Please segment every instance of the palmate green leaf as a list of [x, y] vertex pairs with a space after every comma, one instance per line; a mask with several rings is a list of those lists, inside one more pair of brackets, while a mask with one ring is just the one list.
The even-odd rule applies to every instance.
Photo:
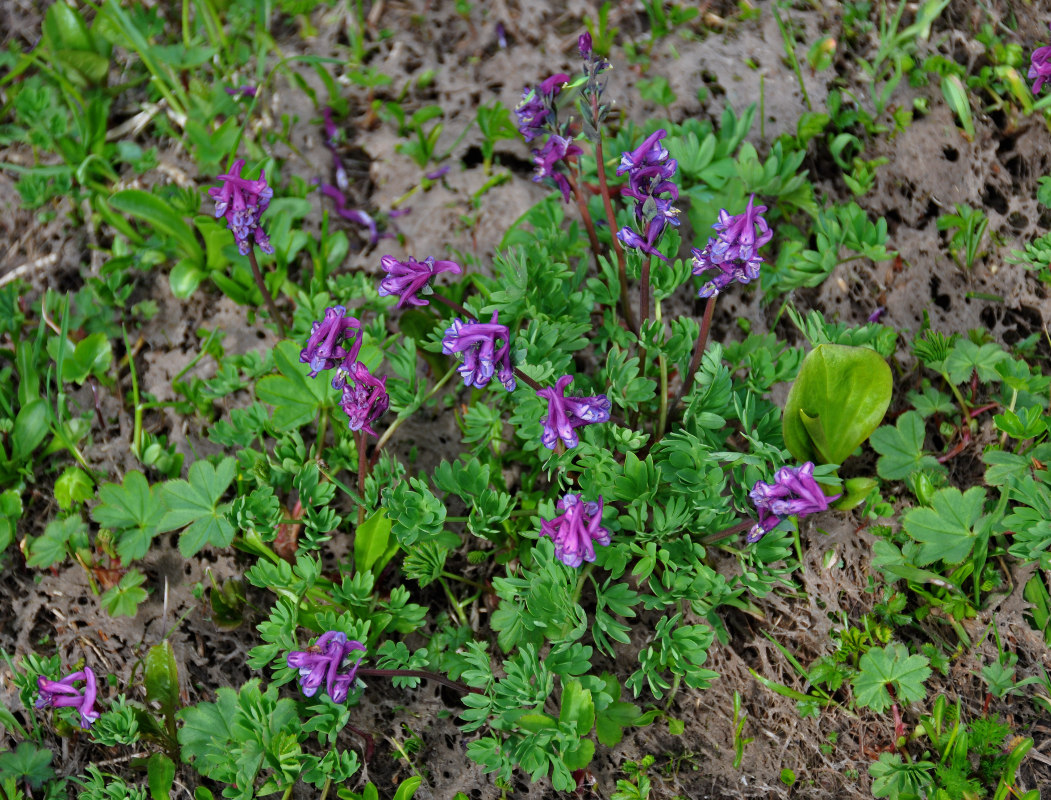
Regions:
[[872, 433], [870, 441], [873, 447], [881, 456], [877, 462], [877, 474], [886, 480], [903, 480], [914, 472], [921, 470], [944, 471], [935, 457], [923, 453], [925, 430], [923, 418], [918, 412], [908, 411], [901, 415], [894, 426], [882, 426]]
[[805, 357], [797, 378], [790, 389], [784, 412], [783, 429], [786, 446], [798, 460], [840, 465], [876, 429], [883, 417], [891, 399], [892, 381], [889, 367], [881, 356], [868, 348], [824, 344], [816, 347]]
[[921, 655], [909, 655], [907, 648], [901, 644], [894, 643], [882, 648], [874, 647], [862, 656], [859, 663], [859, 672], [853, 682], [855, 698], [858, 705], [870, 708], [880, 714], [894, 703], [887, 687], [892, 684], [897, 701], [905, 704], [921, 700], [926, 696], [925, 682], [931, 675], [928, 658]]
[[161, 530], [168, 531], [186, 527], [180, 536], [179, 545], [180, 552], [187, 558], [195, 554], [208, 544], [218, 547], [229, 546], [236, 530], [226, 516], [231, 504], [218, 504], [234, 478], [237, 464], [233, 457], [222, 459], [217, 468], [207, 461], [200, 460], [191, 465], [188, 475], [189, 480], [171, 480], [164, 486], [163, 497], [167, 510], [161, 522]]
[[915, 561], [920, 567], [941, 559], [950, 565], [960, 563], [968, 557], [977, 537], [975, 526], [980, 517], [985, 499], [985, 491], [979, 487], [973, 487], [963, 494], [956, 488], [940, 489], [932, 500], [932, 508], [914, 508], [904, 515], [902, 522], [905, 532], [921, 545]]
[[984, 382], [999, 381], [1001, 377], [996, 365], [1010, 357], [998, 344], [988, 343], [980, 346], [966, 339], [960, 339], [956, 343], [944, 362], [944, 369], [953, 383], [960, 384], [970, 380], [973, 371], [977, 371], [979, 379]]
[[315, 418], [321, 409], [335, 407], [339, 393], [331, 387], [330, 381], [323, 374], [313, 379], [309, 377], [309, 365], [299, 363], [300, 348], [298, 344], [287, 340], [278, 343], [274, 350], [275, 365], [281, 374], [264, 377], [257, 383], [256, 392], [258, 399], [274, 407], [273, 424], [278, 431], [289, 430], [303, 425]]
[[99, 487], [100, 502], [91, 512], [92, 519], [119, 534], [116, 547], [119, 556], [126, 563], [144, 556], [154, 535], [159, 532], [164, 509], [157, 492], [150, 486], [142, 472], [132, 471], [126, 474], [122, 485], [107, 483]]
[[100, 599], [101, 604], [111, 616], [135, 616], [139, 605], [147, 599], [148, 595], [144, 589], [140, 588], [146, 576], [137, 570], [131, 569], [120, 580], [118, 584], [105, 592]]

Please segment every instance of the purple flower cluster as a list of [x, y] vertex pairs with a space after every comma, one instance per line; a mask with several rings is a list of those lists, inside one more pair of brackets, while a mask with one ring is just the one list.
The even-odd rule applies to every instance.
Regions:
[[[465, 385], [483, 389], [495, 375], [507, 391], [515, 391], [516, 383], [510, 357], [510, 335], [508, 327], [497, 323], [497, 312], [493, 311], [490, 323], [472, 322], [463, 323], [459, 318], [454, 319], [452, 325], [446, 329], [442, 344], [443, 353], [450, 355], [455, 354], [464, 360], [458, 370], [464, 380]], [[498, 341], [503, 343], [498, 347]]]
[[617, 232], [618, 239], [628, 247], [659, 258], [666, 262], [667, 258], [656, 248], [656, 244], [668, 225], [679, 226], [678, 210], [671, 205], [678, 197], [678, 188], [671, 180], [677, 170], [677, 161], [670, 158], [667, 150], [661, 142], [666, 133], [664, 129], [659, 129], [646, 138], [636, 150], [623, 152], [617, 175], [628, 174], [629, 185], [621, 190], [622, 196], [635, 198], [636, 202], [634, 211], [638, 232], [626, 226]]
[[462, 269], [456, 262], [447, 260], [436, 260], [432, 257], [427, 257], [422, 263], [411, 258], [403, 262], [390, 255], [381, 256], [381, 267], [388, 275], [380, 282], [378, 292], [380, 296], [396, 295], [399, 299], [396, 308], [400, 308], [407, 304], [415, 306], [427, 306], [429, 301], [418, 297], [419, 293], [430, 294], [432, 290], [430, 284], [434, 277], [442, 272], [462, 273]]
[[747, 209], [741, 215], [731, 215], [725, 210], [720, 211], [717, 223], [712, 226], [719, 234], [709, 239], [703, 250], [693, 249], [693, 274], [699, 276], [712, 270], [718, 271], [699, 291], [699, 297], [706, 298], [716, 295], [734, 282], [746, 284], [758, 277], [763, 258], [758, 255], [758, 248], [770, 241], [773, 234], [762, 215], [766, 210], [766, 206], [754, 206], [754, 194], [749, 199]]
[[[347, 315], [347, 309], [342, 305], [326, 308], [324, 320], [314, 322], [307, 343], [300, 355], [300, 362], [311, 366], [310, 376], [315, 377], [323, 370], [335, 370], [332, 387], [342, 390], [341, 406], [349, 418], [349, 426], [352, 431], [364, 431], [376, 437], [371, 424], [389, 409], [389, 397], [385, 389], [385, 377], [377, 378], [370, 373], [365, 365], [357, 360], [362, 343], [361, 321]], [[347, 342], [352, 336], [353, 340], [348, 346]]]
[[1033, 86], [1033, 94], [1039, 93], [1044, 83], [1051, 83], [1051, 45], [1040, 47], [1035, 49], [1031, 56], [1031, 64], [1028, 74], [1028, 79], [1035, 79]]
[[543, 432], [540, 442], [548, 449], [553, 449], [560, 438], [568, 449], [574, 447], [580, 442], [575, 429], [584, 425], [605, 422], [610, 419], [611, 403], [606, 394], [587, 397], [565, 397], [564, 392], [573, 379], [571, 375], [564, 375], [557, 380], [555, 386], [541, 389], [536, 392], [537, 396], [548, 401], [548, 414], [543, 423]]
[[518, 119], [518, 128], [526, 142], [531, 142], [546, 130], [557, 131], [555, 123], [556, 113], [554, 106], [554, 99], [560, 93], [562, 85], [570, 78], [567, 74], [557, 73], [544, 80], [534, 89], [527, 86], [523, 91], [523, 99], [515, 109], [515, 113]]
[[549, 536], [555, 542], [555, 554], [566, 566], [577, 568], [585, 561], [594, 562], [596, 558], [594, 544], [609, 546], [611, 539], [610, 531], [601, 525], [603, 502], [601, 495], [597, 502], [584, 502], [579, 494], [567, 493], [557, 504], [557, 508], [564, 513], [551, 520], [541, 520], [541, 535]]
[[375, 245], [382, 236], [390, 236], [390, 233], [380, 234], [375, 220], [367, 211], [351, 208], [346, 193], [350, 188], [350, 179], [338, 147], [341, 139], [341, 134], [333, 119], [331, 108], [326, 106], [322, 110], [324, 121], [324, 143], [332, 156], [335, 185], [319, 181], [319, 187], [322, 194], [334, 201], [337, 215], [368, 229], [370, 244]]
[[[333, 387], [339, 389], [342, 385], [340, 372], [347, 372], [356, 361], [362, 343], [361, 322], [356, 318], [347, 316], [347, 309], [342, 305], [326, 308], [324, 320], [314, 322], [306, 346], [301, 352], [300, 359], [301, 363], [309, 364], [311, 368], [310, 377], [316, 377], [322, 370], [337, 369], [337, 377], [333, 379]], [[349, 348], [344, 346], [349, 338], [354, 338]]]
[[299, 670], [299, 680], [304, 696], [313, 697], [323, 683], [330, 698], [337, 703], [343, 703], [355, 679], [357, 670], [362, 660], [360, 656], [354, 661], [352, 653], [366, 653], [366, 648], [361, 642], [350, 640], [343, 632], [329, 631], [319, 636], [315, 643], [303, 651], [291, 651], [286, 658], [288, 667]]
[[[50, 680], [42, 676], [38, 676], [38, 696], [35, 704], [35, 708], [56, 707], [73, 707], [79, 711], [82, 728], [89, 728], [101, 716], [94, 706], [97, 698], [97, 683], [95, 674], [91, 668], [86, 667], [57, 681]], [[78, 690], [72, 684], [84, 681], [84, 687]]]
[[218, 179], [222, 182], [220, 186], [208, 189], [208, 193], [215, 201], [215, 218], [226, 217], [228, 229], [233, 232], [239, 251], [243, 256], [248, 254], [254, 241], [264, 253], [274, 253], [265, 230], [260, 226], [260, 217], [267, 208], [273, 196], [273, 191], [267, 184], [264, 173], [255, 181], [242, 178], [240, 173], [246, 162], [241, 158], [233, 163], [229, 173], [219, 174]]
[[541, 150], [534, 150], [534, 161], [536, 168], [533, 181], [540, 182], [546, 178], [550, 179], [561, 192], [565, 201], [569, 201], [571, 188], [565, 173], [565, 164], [569, 158], [578, 156], [584, 151], [570, 139], [557, 134], [551, 134]]
[[783, 467], [775, 475], [774, 483], [756, 482], [750, 494], [760, 519], [747, 535], [747, 542], [756, 542], [778, 525], [783, 517], [793, 515], [802, 516], [827, 510], [829, 501], [837, 499], [840, 495], [826, 497], [813, 476], [814, 465], [811, 461], [797, 468]]

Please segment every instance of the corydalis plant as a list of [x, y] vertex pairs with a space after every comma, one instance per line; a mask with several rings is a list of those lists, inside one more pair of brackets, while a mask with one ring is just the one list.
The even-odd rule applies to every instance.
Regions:
[[288, 654], [286, 662], [289, 668], [298, 670], [300, 686], [305, 696], [312, 698], [323, 684], [330, 699], [337, 703], [345, 702], [363, 658], [352, 658], [355, 653], [365, 654], [366, 648], [361, 642], [349, 639], [343, 632], [329, 631], [319, 636], [315, 643], [303, 651], [293, 651]]
[[557, 508], [563, 513], [550, 520], [541, 520], [541, 535], [550, 537], [554, 541], [556, 557], [569, 567], [577, 568], [584, 562], [594, 562], [596, 557], [594, 545], [608, 546], [611, 541], [610, 531], [601, 525], [603, 506], [603, 500], [600, 495], [598, 501], [584, 502], [580, 494], [567, 493], [557, 504]]
[[[55, 682], [40, 675], [37, 680], [38, 696], [35, 704], [36, 708], [54, 707], [55, 708], [70, 707], [78, 709], [81, 721], [81, 727], [87, 729], [101, 716], [95, 708], [97, 696], [97, 682], [95, 674], [91, 668], [86, 667]], [[84, 686], [80, 689], [75, 688], [73, 683], [84, 682]]]
[[363, 431], [374, 436], [379, 436], [370, 425], [389, 409], [389, 397], [386, 391], [386, 376], [379, 378], [372, 375], [363, 363], [355, 362], [348, 372], [354, 383], [344, 385], [340, 405], [348, 417], [350, 430], [355, 432]]
[[397, 308], [401, 308], [407, 304], [414, 306], [427, 306], [429, 301], [419, 296], [433, 294], [431, 283], [438, 274], [445, 273], [462, 274], [462, 269], [456, 262], [448, 260], [436, 260], [432, 257], [427, 257], [422, 263], [411, 258], [401, 262], [393, 256], [387, 255], [381, 257], [381, 266], [388, 276], [380, 281], [378, 292], [380, 296], [398, 296]]
[[227, 173], [219, 174], [220, 186], [209, 189], [208, 193], [215, 201], [215, 218], [225, 217], [228, 229], [233, 233], [241, 255], [248, 255], [254, 241], [264, 253], [274, 253], [266, 233], [260, 223], [261, 216], [268, 207], [274, 191], [268, 186], [264, 171], [258, 180], [249, 180], [240, 176], [245, 163], [244, 159], [237, 159]]
[[1051, 83], [1051, 45], [1047, 45], [1035, 49], [1031, 56], [1031, 64], [1028, 73], [1028, 79], [1035, 79], [1032, 90], [1035, 95], [1040, 92], [1044, 83]]
[[646, 138], [637, 149], [623, 152], [617, 175], [628, 175], [629, 185], [621, 189], [622, 196], [635, 198], [634, 215], [638, 232], [627, 226], [618, 231], [617, 236], [624, 245], [650, 256], [655, 256], [666, 262], [667, 258], [655, 246], [668, 225], [679, 226], [678, 210], [670, 204], [678, 198], [678, 188], [671, 180], [677, 170], [677, 160], [669, 158], [669, 153], [661, 142], [667, 131], [659, 129]]
[[[495, 310], [489, 323], [473, 322], [464, 323], [458, 318], [453, 320], [452, 325], [446, 329], [442, 342], [442, 351], [448, 355], [456, 355], [464, 361], [458, 369], [466, 385], [481, 388], [487, 386], [495, 374], [507, 391], [515, 391], [516, 383], [510, 359], [510, 334], [507, 326], [498, 324]], [[497, 342], [503, 342], [498, 347]]]
[[758, 278], [763, 259], [758, 253], [758, 248], [770, 241], [772, 234], [763, 214], [766, 210], [766, 206], [754, 206], [754, 195], [751, 195], [745, 212], [738, 215], [731, 215], [725, 210], [720, 210], [717, 222], [712, 226], [719, 234], [709, 239], [704, 249], [693, 249], [693, 274], [699, 276], [716, 271], [699, 291], [699, 298], [713, 297], [733, 283], [746, 284]]
[[564, 392], [573, 379], [571, 375], [564, 375], [557, 380], [554, 387], [547, 387], [536, 391], [537, 396], [548, 401], [548, 412], [543, 424], [542, 444], [549, 449], [553, 449], [560, 438], [567, 448], [573, 448], [580, 442], [575, 429], [584, 425], [605, 422], [610, 420], [611, 402], [605, 394], [586, 397], [565, 397]]
[[759, 519], [747, 535], [747, 542], [756, 542], [773, 529], [787, 516], [803, 516], [827, 510], [829, 501], [837, 499], [840, 495], [826, 497], [813, 475], [815, 465], [810, 461], [797, 468], [784, 466], [777, 472], [773, 483], [758, 481], [751, 491], [750, 496], [755, 506]]

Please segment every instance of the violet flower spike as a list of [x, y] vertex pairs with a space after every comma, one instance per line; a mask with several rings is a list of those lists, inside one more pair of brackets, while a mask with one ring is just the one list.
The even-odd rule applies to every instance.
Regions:
[[557, 504], [557, 508], [565, 512], [551, 520], [541, 519], [541, 536], [548, 536], [555, 542], [555, 556], [569, 567], [578, 568], [585, 561], [594, 563], [596, 556], [594, 545], [608, 546], [611, 541], [610, 531], [601, 525], [603, 498], [599, 497], [597, 502], [583, 502], [580, 494], [568, 493]]
[[[373, 436], [379, 436], [371, 425], [389, 409], [389, 397], [385, 388], [386, 376], [379, 378], [372, 375], [362, 362], [355, 362], [348, 367], [338, 370], [342, 379], [343, 394], [340, 404], [349, 419], [349, 429], [355, 432], [362, 431]], [[354, 383], [347, 383], [345, 378], [349, 375]]]
[[[464, 323], [458, 318], [454, 319], [452, 325], [446, 329], [442, 344], [443, 352], [448, 355], [455, 354], [464, 360], [458, 369], [466, 385], [481, 388], [486, 387], [495, 375], [507, 391], [515, 391], [516, 383], [510, 357], [510, 333], [508, 327], [497, 323], [497, 312], [493, 311], [490, 323], [472, 322]], [[498, 340], [503, 343], [498, 347]]]
[[[307, 343], [300, 355], [300, 362], [309, 364], [311, 368], [310, 377], [316, 377], [320, 371], [337, 368], [349, 358], [351, 363], [355, 362], [362, 343], [361, 324], [358, 319], [346, 315], [347, 309], [342, 305], [326, 308], [324, 320], [314, 322]], [[349, 349], [344, 347], [345, 340], [354, 336], [354, 341]]]
[[813, 476], [814, 465], [811, 461], [797, 468], [783, 466], [775, 475], [773, 484], [758, 480], [749, 494], [758, 513], [759, 520], [746, 537], [749, 543], [755, 542], [778, 525], [783, 517], [794, 515], [803, 516], [827, 510], [829, 502], [839, 498], [840, 494], [827, 498]]
[[[519, 131], [527, 143], [541, 135], [545, 128], [554, 128], [553, 121], [555, 117], [554, 99], [561, 90], [561, 86], [570, 78], [567, 74], [559, 73], [546, 78], [535, 90], [527, 86], [523, 91], [522, 100], [515, 109]], [[548, 124], [549, 117], [552, 122]]]
[[1030, 79], [1035, 79], [1032, 90], [1034, 95], [1039, 93], [1045, 83], [1051, 83], [1051, 45], [1036, 48], [1031, 55], [1031, 65], [1027, 77]]
[[754, 194], [749, 199], [746, 211], [739, 215], [730, 215], [725, 209], [720, 211], [718, 221], [712, 226], [719, 234], [709, 239], [703, 250], [693, 249], [693, 274], [699, 276], [711, 270], [719, 271], [698, 291], [701, 298], [707, 298], [717, 294], [733, 283], [746, 284], [759, 277], [760, 269], [763, 259], [757, 252], [760, 247], [769, 242], [773, 234], [762, 215], [766, 210], [766, 206], [754, 206]]
[[580, 442], [575, 429], [584, 425], [605, 422], [610, 419], [611, 403], [605, 394], [588, 397], [565, 397], [564, 392], [573, 379], [571, 375], [564, 375], [557, 380], [555, 386], [541, 389], [536, 392], [537, 396], [548, 400], [548, 415], [543, 422], [543, 432], [540, 442], [548, 449], [554, 449], [557, 440], [561, 439], [568, 449], [574, 447]]
[[415, 306], [427, 306], [429, 301], [418, 297], [419, 293], [429, 294], [433, 291], [430, 286], [432, 280], [436, 275], [446, 272], [461, 274], [463, 269], [455, 262], [448, 260], [436, 260], [431, 256], [420, 263], [411, 257], [403, 262], [390, 255], [381, 256], [381, 266], [388, 276], [380, 281], [378, 292], [380, 296], [398, 295], [399, 299], [395, 307], [400, 308], [407, 304]]
[[561, 192], [565, 202], [569, 202], [571, 190], [568, 180], [563, 172], [558, 168], [561, 164], [569, 159], [582, 153], [582, 148], [573, 143], [572, 139], [565, 138], [557, 134], [550, 134], [542, 150], [533, 150], [536, 172], [532, 181], [539, 182], [546, 178], [550, 178]]
[[345, 701], [362, 660], [361, 656], [354, 662], [350, 654], [357, 652], [364, 654], [367, 650], [361, 642], [350, 640], [342, 632], [329, 631], [319, 636], [315, 643], [303, 651], [291, 651], [285, 659], [288, 667], [299, 671], [299, 680], [304, 696], [313, 697], [323, 683], [330, 698], [337, 703]]
[[265, 232], [260, 224], [260, 217], [267, 208], [273, 196], [273, 190], [267, 185], [264, 171], [258, 180], [253, 181], [241, 177], [241, 171], [245, 163], [244, 159], [237, 159], [228, 173], [219, 174], [218, 179], [222, 182], [220, 186], [210, 188], [207, 193], [216, 201], [215, 218], [226, 217], [228, 229], [233, 232], [240, 254], [247, 255], [254, 242], [265, 253], [273, 253], [273, 249]]
[[[100, 714], [94, 707], [97, 697], [97, 682], [95, 674], [91, 668], [86, 667], [82, 670], [75, 672], [56, 682], [39, 675], [37, 682], [39, 694], [35, 703], [35, 708], [54, 707], [76, 707], [81, 717], [81, 727], [87, 729], [99, 718]], [[73, 687], [74, 682], [84, 681], [84, 687], [79, 690]]]

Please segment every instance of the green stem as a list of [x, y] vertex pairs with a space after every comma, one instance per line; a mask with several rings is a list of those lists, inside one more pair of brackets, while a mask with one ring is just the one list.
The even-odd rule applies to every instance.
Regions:
[[640, 326], [640, 331], [647, 321], [649, 317], [650, 283], [650, 276], [652, 257], [646, 257], [642, 265], [640, 288], [640, 308], [639, 312]]
[[[662, 351], [658, 358], [660, 383], [659, 392], [659, 413], [657, 431], [655, 439], [661, 439], [666, 429], [668, 409], [668, 371], [666, 357]], [[655, 318], [663, 330], [661, 301], [657, 299], [655, 309]]]
[[[609, 187], [606, 179], [601, 130], [596, 124], [598, 135], [594, 146], [597, 172], [602, 199], [608, 223], [614, 251], [617, 258], [622, 310], [625, 321], [630, 329], [637, 333], [639, 329], [635, 322], [628, 294], [625, 253], [617, 236], [617, 223], [611, 200]], [[597, 106], [598, 102], [597, 94], [591, 97], [593, 119], [598, 120]]]
[[594, 562], [589, 562], [581, 569], [571, 602], [572, 605], [576, 605], [581, 597], [585, 581], [590, 575], [595, 567]]
[[248, 255], [254, 280], [262, 295], [267, 305], [272, 320], [278, 327], [280, 335], [284, 339], [287, 335], [287, 327], [283, 316], [278, 310], [273, 297], [266, 286], [255, 255], [254, 246], [249, 249]]
[[362, 430], [357, 433], [358, 459], [358, 493], [361, 500], [358, 509], [358, 527], [363, 524], [365, 516], [364, 493], [365, 495], [365, 482], [368, 471], [368, 467], [369, 463], [367, 455], [367, 436], [366, 431]]
[[326, 800], [327, 794], [329, 790], [331, 783], [331, 777], [327, 778], [325, 783], [321, 794], [319, 800]]
[[438, 580], [442, 587], [449, 601], [452, 606], [461, 625], [469, 627], [469, 623], [459, 603], [453, 594], [448, 584], [444, 578], [439, 575]]
[[458, 691], [464, 694], [480, 691], [431, 671], [408, 669], [383, 669], [362, 667], [357, 670], [356, 674], [360, 676], [393, 677], [415, 677], [430, 680]]
[[377, 442], [369, 467], [374, 467], [378, 460], [381, 450], [401, 424], [424, 403], [428, 400], [448, 382], [453, 375], [457, 374], [457, 369], [454, 365], [425, 396], [420, 402], [413, 405], [391, 423]]
[[323, 408], [319, 411], [320, 415], [318, 426], [318, 431], [316, 439], [314, 457], [317, 459], [321, 458], [330, 415], [328, 408]]

